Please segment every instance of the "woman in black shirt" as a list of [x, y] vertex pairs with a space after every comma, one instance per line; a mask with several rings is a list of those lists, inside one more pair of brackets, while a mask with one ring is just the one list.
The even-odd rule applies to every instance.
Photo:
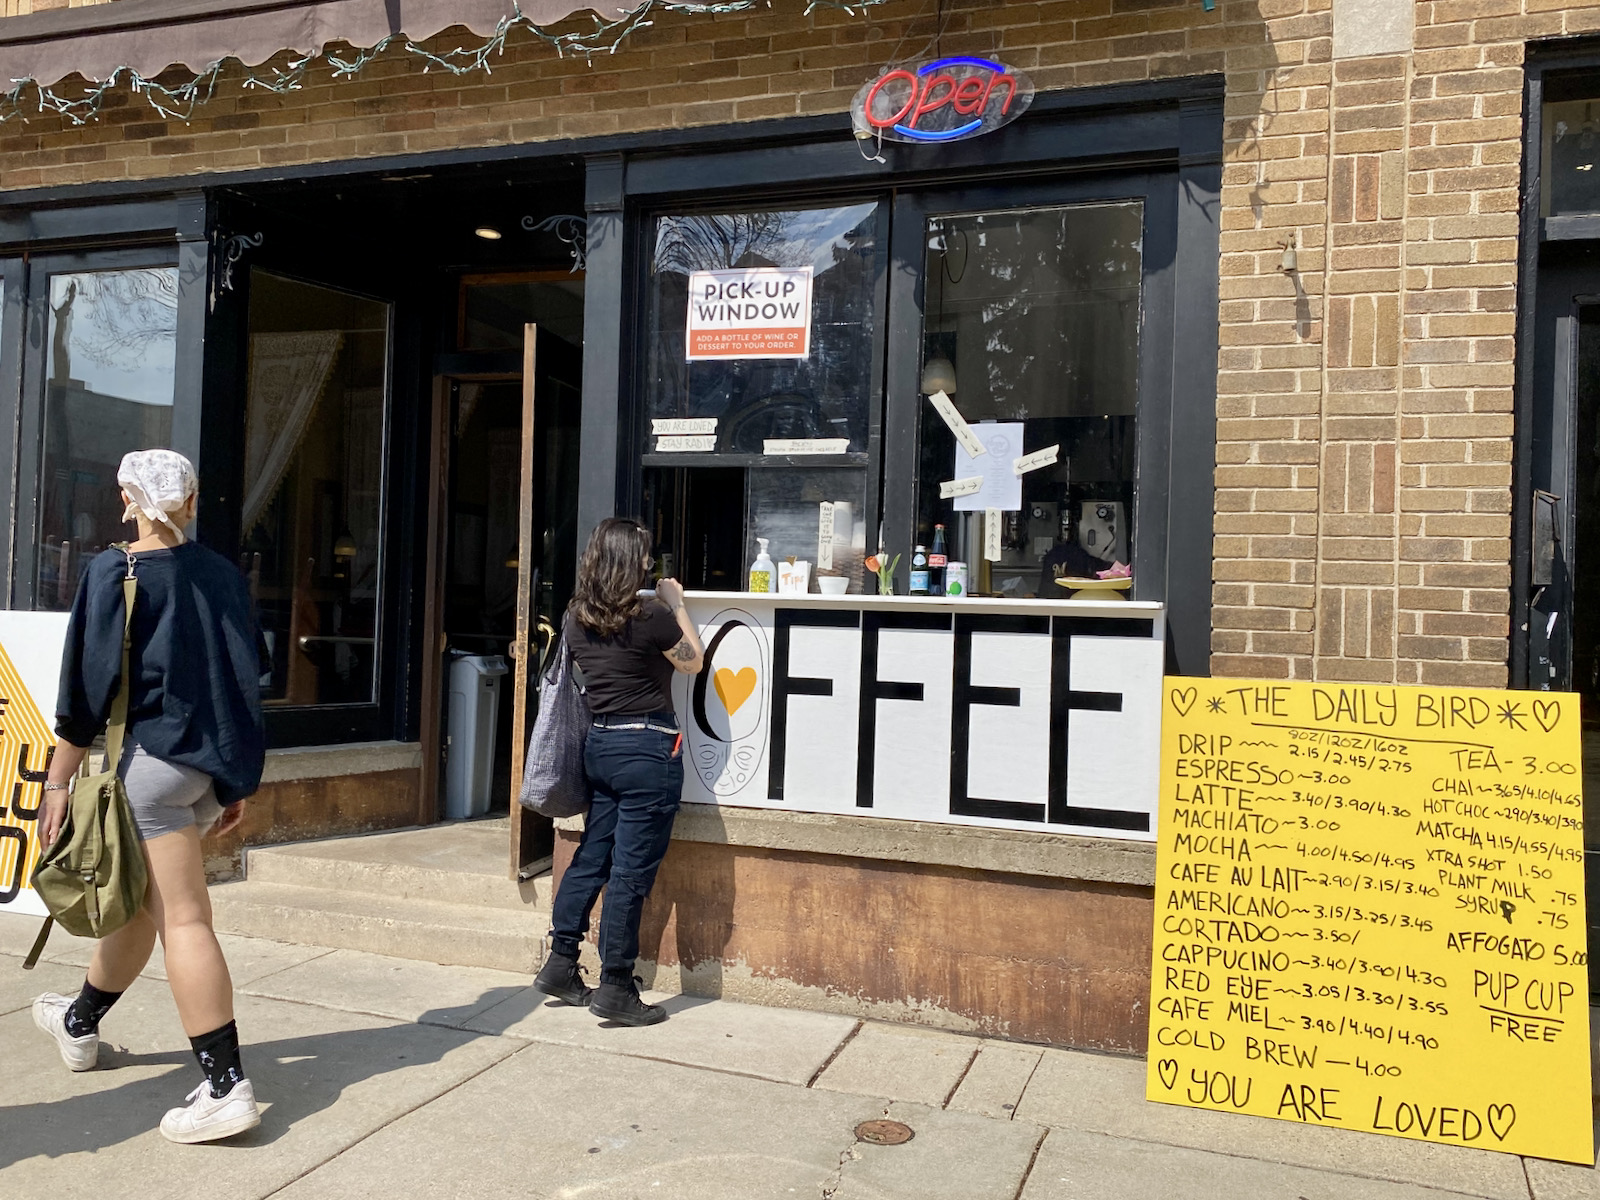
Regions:
[[166, 972], [182, 1023], [205, 1076], [184, 1106], [167, 1112], [160, 1130], [170, 1141], [194, 1143], [232, 1136], [260, 1124], [252, 1085], [242, 1072], [229, 971], [213, 929], [200, 837], [234, 829], [243, 817], [243, 802], [259, 785], [265, 758], [259, 688], [261, 639], [248, 586], [238, 570], [219, 555], [187, 539], [183, 530], [195, 517], [197, 482], [189, 460], [168, 449], [129, 453], [118, 468], [126, 519], [137, 519], [139, 537], [126, 549], [106, 549], [82, 574], [68, 627], [57, 708], [57, 743], [50, 761], [40, 822], [43, 843], [53, 843], [64, 823], [69, 783], [106, 723], [120, 687], [125, 607], [123, 580], [130, 571], [137, 578], [129, 661], [127, 734], [120, 767], [151, 878], [145, 905], [135, 918], [98, 942], [81, 992], [75, 999], [47, 992], [32, 1003], [35, 1025], [54, 1038], [69, 1070], [86, 1071], [97, 1065], [100, 1020], [143, 970], [159, 933], [165, 950]]
[[[641, 1001], [633, 971], [638, 954], [641, 912], [666, 851], [683, 786], [682, 737], [669, 693], [674, 671], [696, 675], [703, 665], [703, 647], [684, 606], [682, 586], [672, 579], [659, 580], [653, 597], [644, 591], [653, 565], [650, 531], [634, 520], [609, 517], [596, 527], [581, 558], [576, 586], [562, 632], [584, 682], [593, 720], [585, 748], [585, 768], [594, 795], [580, 844], [560, 883], [553, 905], [550, 956], [535, 979], [535, 989], [572, 1004], [585, 1004], [599, 1017], [630, 1025], [650, 1025], [665, 1019], [665, 1009]], [[602, 974], [599, 989], [585, 987], [578, 964], [579, 947], [602, 887], [606, 895], [599, 934]]]

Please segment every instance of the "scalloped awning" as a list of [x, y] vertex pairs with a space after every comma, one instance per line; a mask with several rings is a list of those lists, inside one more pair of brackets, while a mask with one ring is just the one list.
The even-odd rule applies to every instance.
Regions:
[[[329, 43], [342, 42], [364, 49], [400, 33], [419, 42], [453, 26], [465, 26], [480, 35], [492, 34], [503, 20], [519, 12], [536, 26], [553, 25], [574, 13], [596, 8], [594, 0], [374, 0], [115, 0], [105, 3], [0, 19], [0, 91], [28, 78], [46, 87], [76, 73], [97, 82], [126, 67], [149, 79], [169, 67], [181, 65], [197, 75], [227, 57], [255, 67], [284, 50], [313, 56]], [[629, 6], [613, 0], [614, 18]]]

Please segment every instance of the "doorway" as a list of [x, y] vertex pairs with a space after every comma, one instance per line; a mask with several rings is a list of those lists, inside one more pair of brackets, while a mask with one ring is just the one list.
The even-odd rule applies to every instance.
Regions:
[[[488, 794], [471, 797], [491, 813], [509, 813], [512, 826], [511, 869], [523, 878], [545, 867], [554, 844], [551, 823], [523, 812], [514, 800], [537, 697], [537, 672], [575, 583], [582, 350], [582, 275], [569, 273], [556, 277], [474, 275], [462, 278], [458, 349], [442, 359], [436, 380], [435, 467], [439, 484], [431, 564], [442, 661], [430, 694], [439, 697], [438, 737], [446, 813], [462, 772], [452, 770], [452, 756], [488, 752]], [[477, 702], [450, 680], [494, 679], [494, 732], [491, 746], [463, 746], [453, 738], [451, 706]], [[514, 328], [521, 342], [515, 351], [505, 344]]]
[[1573, 691], [1581, 697], [1586, 878], [1591, 997], [1600, 998], [1594, 954], [1600, 950], [1600, 242], [1558, 242], [1541, 247], [1534, 353], [1534, 384], [1529, 429], [1523, 431], [1526, 475], [1519, 498], [1527, 515], [1526, 551], [1517, 564], [1526, 600], [1514, 625], [1514, 649], [1525, 664], [1527, 687], [1537, 691]]

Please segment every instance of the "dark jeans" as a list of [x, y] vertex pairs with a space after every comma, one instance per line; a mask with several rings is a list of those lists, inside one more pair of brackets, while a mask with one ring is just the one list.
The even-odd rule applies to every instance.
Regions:
[[[639, 950], [639, 930], [643, 907], [667, 849], [683, 786], [683, 757], [673, 752], [678, 735], [655, 728], [609, 728], [599, 723], [589, 731], [585, 753], [585, 768], [594, 794], [579, 846], [561, 881], [552, 907], [552, 952], [575, 957], [590, 923], [590, 914], [603, 887], [606, 895], [599, 932], [602, 978], [614, 982], [630, 981]], [[646, 716], [600, 718], [614, 722], [632, 721], [677, 729], [676, 716], [669, 712]]]

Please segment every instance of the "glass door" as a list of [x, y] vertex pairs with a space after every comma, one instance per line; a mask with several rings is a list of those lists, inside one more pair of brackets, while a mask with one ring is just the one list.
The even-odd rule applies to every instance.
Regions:
[[[1011, 597], [1063, 597], [1075, 582], [1131, 575], [1131, 593], [1140, 599], [1165, 599], [1167, 456], [1170, 403], [1171, 266], [1176, 242], [1172, 177], [1132, 175], [1106, 180], [902, 194], [895, 204], [886, 438], [885, 544], [907, 564], [913, 545], [933, 547], [941, 525], [948, 559], [967, 563], [972, 591]], [[985, 556], [985, 513], [1000, 510], [998, 557]], [[964, 450], [954, 429], [964, 421], [984, 453]], [[1015, 460], [1041, 452], [1048, 461], [1017, 475]], [[978, 481], [978, 491], [951, 496]]]
[[[22, 366], [20, 457], [17, 466], [17, 520], [13, 556], [12, 604], [17, 607], [51, 610], [69, 609], [84, 565], [103, 549], [127, 536], [115, 475], [122, 456], [131, 450], [173, 445], [174, 415], [178, 402], [178, 324], [180, 281], [175, 252], [155, 250], [33, 258], [26, 277], [27, 340]], [[181, 397], [183, 404], [198, 406], [197, 395]]]

